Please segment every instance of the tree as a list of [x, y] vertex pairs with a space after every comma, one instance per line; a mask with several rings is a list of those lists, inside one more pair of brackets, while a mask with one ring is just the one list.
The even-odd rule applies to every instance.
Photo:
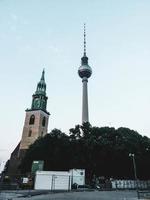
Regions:
[[74, 168], [81, 168], [85, 169], [88, 179], [91, 180], [93, 175], [117, 178], [134, 178], [133, 165], [129, 157], [129, 153], [134, 153], [136, 161], [138, 178], [145, 179], [150, 177], [149, 171], [150, 165], [150, 140], [148, 137], [142, 136], [135, 131], [128, 128], [124, 128], [122, 127], [117, 129], [110, 127], [92, 127], [89, 123], [85, 123], [82, 125], [77, 125], [69, 130], [70, 135], [66, 135], [66, 134], [57, 129], [52, 130], [51, 132], [44, 137], [37, 140], [31, 145], [26, 154], [21, 164], [21, 168], [22, 172], [30, 172], [33, 160], [44, 160], [44, 170], [68, 170]]

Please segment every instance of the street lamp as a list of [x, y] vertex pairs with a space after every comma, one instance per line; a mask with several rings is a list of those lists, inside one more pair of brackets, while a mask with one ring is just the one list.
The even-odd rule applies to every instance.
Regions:
[[136, 182], [137, 180], [137, 173], [135, 159], [135, 154], [131, 153], [129, 153], [129, 157], [131, 157], [133, 162], [134, 170], [134, 175]]
[[129, 153], [129, 157], [131, 157], [133, 162], [134, 171], [134, 175], [136, 183], [136, 186], [137, 196], [139, 200], [139, 195], [137, 183], [137, 173], [135, 159], [135, 154], [133, 153]]

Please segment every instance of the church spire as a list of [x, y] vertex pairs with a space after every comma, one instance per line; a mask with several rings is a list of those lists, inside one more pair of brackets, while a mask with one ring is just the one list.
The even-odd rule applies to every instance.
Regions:
[[40, 80], [45, 82], [45, 69], [43, 69], [41, 78], [42, 79]]
[[45, 70], [43, 69], [40, 81], [38, 82], [36, 90], [32, 97], [33, 99], [32, 98], [32, 103], [31, 110], [42, 110], [46, 112], [47, 112], [46, 109], [47, 101], [48, 97], [46, 95], [46, 89], [45, 74]]
[[37, 87], [35, 94], [39, 94], [46, 95], [46, 89], [45, 76], [45, 70], [43, 69], [40, 81], [38, 82]]

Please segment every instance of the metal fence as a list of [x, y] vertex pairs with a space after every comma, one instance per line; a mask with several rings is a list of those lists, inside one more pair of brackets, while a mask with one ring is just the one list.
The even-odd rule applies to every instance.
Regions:
[[150, 180], [146, 181], [139, 180], [135, 181], [137, 180], [113, 180], [111, 181], [112, 187], [112, 189], [134, 189], [145, 190], [149, 190], [150, 188]]

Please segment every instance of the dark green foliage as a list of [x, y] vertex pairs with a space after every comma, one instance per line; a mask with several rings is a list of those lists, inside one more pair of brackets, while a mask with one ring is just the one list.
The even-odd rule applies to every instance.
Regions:
[[86, 169], [86, 175], [90, 180], [93, 175], [117, 178], [134, 178], [133, 165], [131, 158], [129, 157], [129, 153], [134, 153], [136, 161], [138, 178], [142, 179], [146, 179], [150, 178], [150, 172], [149, 174], [150, 164], [150, 139], [147, 137], [143, 137], [135, 131], [122, 127], [117, 129], [108, 127], [93, 127], [88, 123], [81, 125], [76, 125], [75, 128], [70, 129], [69, 136], [57, 129], [52, 130], [51, 133], [42, 138], [40, 138], [32, 145], [31, 145], [24, 158], [22, 162], [20, 167], [23, 173], [26, 172], [30, 172], [33, 159], [34, 160], [44, 160], [44, 170], [68, 170], [74, 168], [82, 168]]

